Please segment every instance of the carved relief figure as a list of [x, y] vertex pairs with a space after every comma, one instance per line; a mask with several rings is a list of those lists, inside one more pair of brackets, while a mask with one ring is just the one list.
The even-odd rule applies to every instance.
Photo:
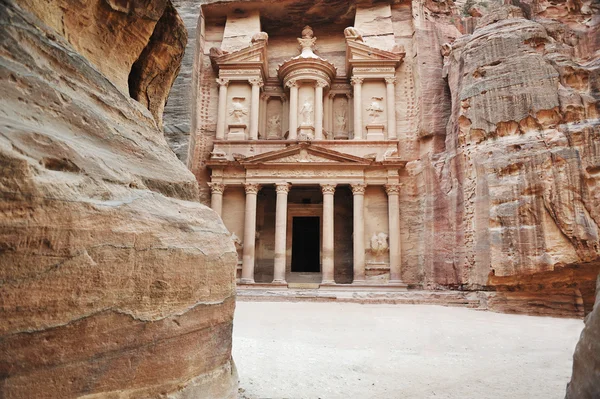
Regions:
[[313, 124], [313, 110], [311, 102], [307, 99], [304, 103], [300, 111], [300, 114], [302, 118], [302, 120], [301, 124], [307, 126], [312, 126]]
[[335, 113], [335, 131], [338, 132], [346, 132], [347, 128], [347, 123], [346, 112], [347, 104], [348, 103], [344, 102], [336, 108]]
[[269, 118], [267, 131], [268, 137], [280, 137], [281, 133], [281, 120], [279, 115], [273, 115]]
[[378, 118], [383, 111], [383, 107], [382, 109], [380, 102], [384, 99], [381, 97], [372, 97], [372, 102], [368, 108], [367, 109], [368, 113], [369, 111], [369, 116], [371, 116], [371, 122], [369, 123], [376, 123], [378, 119]]
[[354, 40], [359, 42], [363, 42], [363, 38], [360, 32], [354, 27], [348, 27], [344, 29], [344, 34], [347, 40]]
[[229, 115], [233, 117], [234, 123], [239, 124], [244, 124], [245, 118], [248, 114], [248, 110], [243, 104], [245, 97], [234, 97], [232, 100], [232, 105], [230, 110]]
[[388, 235], [382, 232], [373, 235], [370, 240], [370, 250], [373, 255], [378, 256], [383, 254], [388, 251], [389, 247], [388, 240]]

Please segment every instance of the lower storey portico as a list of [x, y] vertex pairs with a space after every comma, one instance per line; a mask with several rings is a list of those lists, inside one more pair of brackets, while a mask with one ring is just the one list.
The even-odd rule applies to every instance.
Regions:
[[239, 282], [243, 284], [266, 283], [277, 285], [285, 285], [296, 276], [318, 278], [321, 285], [346, 284], [369, 284], [402, 285], [401, 278], [400, 218], [399, 201], [400, 185], [397, 162], [373, 166], [369, 160], [331, 151], [323, 151], [318, 147], [303, 143], [292, 148], [241, 159], [234, 163], [217, 160], [211, 162], [212, 175], [210, 185], [212, 193], [211, 207], [221, 215], [236, 242], [239, 256]]

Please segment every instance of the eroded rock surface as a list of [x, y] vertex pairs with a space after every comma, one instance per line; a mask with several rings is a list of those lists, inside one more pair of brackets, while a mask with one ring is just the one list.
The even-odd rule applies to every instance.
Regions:
[[[133, 397], [208, 398], [236, 397], [237, 379], [231, 356], [231, 332], [234, 304], [235, 248], [217, 214], [197, 202], [198, 188], [194, 177], [170, 150], [151, 113], [122, 90], [133, 58], [126, 55], [142, 49], [136, 35], [159, 18], [158, 5], [129, 5], [127, 28], [120, 31], [122, 59], [92, 38], [107, 27], [77, 24], [76, 31], [55, 30], [54, 5], [35, 4], [48, 10], [43, 22], [10, 0], [0, 2], [0, 89], [4, 103], [0, 111], [0, 297], [0, 396], [7, 398]], [[66, 41], [79, 32], [89, 32], [78, 37], [91, 47], [81, 55]], [[103, 48], [106, 62], [128, 62], [98, 67]], [[103, 2], [94, 9], [117, 7], [117, 3]]]
[[[600, 295], [597, 297], [593, 312], [588, 315], [585, 322], [586, 324], [582, 332], [573, 357], [573, 374], [570, 382], [567, 387], [566, 399], [592, 399], [597, 397], [600, 392]], [[600, 291], [600, 275], [597, 282], [597, 290]]]

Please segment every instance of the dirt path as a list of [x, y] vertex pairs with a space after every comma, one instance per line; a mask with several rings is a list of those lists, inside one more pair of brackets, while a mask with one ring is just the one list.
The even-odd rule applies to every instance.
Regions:
[[571, 373], [572, 354], [584, 323], [580, 320], [510, 315], [459, 308], [418, 305], [365, 305], [346, 303], [239, 302], [235, 313], [233, 355], [239, 371], [241, 388], [246, 398], [291, 398], [306, 399], [361, 398], [512, 399], [562, 399]]

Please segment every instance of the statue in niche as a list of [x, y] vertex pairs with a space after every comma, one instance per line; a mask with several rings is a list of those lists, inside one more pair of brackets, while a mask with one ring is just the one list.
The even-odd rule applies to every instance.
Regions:
[[268, 136], [271, 137], [280, 137], [281, 133], [281, 120], [279, 115], [273, 115], [269, 118], [268, 125]]
[[343, 103], [341, 106], [340, 106], [336, 109], [335, 118], [335, 130], [338, 132], [346, 132], [347, 128], [346, 108]]
[[370, 250], [373, 255], [377, 256], [382, 255], [389, 250], [388, 235], [382, 232], [377, 234], [373, 234], [370, 240]]
[[369, 116], [371, 116], [371, 120], [370, 123], [377, 123], [379, 117], [383, 110], [380, 103], [383, 99], [382, 97], [372, 97], [372, 102], [368, 108], [367, 109], [368, 113], [369, 111]]
[[229, 115], [233, 117], [235, 124], [244, 124], [245, 118], [248, 114], [248, 110], [243, 104], [245, 97], [234, 97], [232, 100], [232, 105], [230, 110]]
[[313, 110], [311, 102], [307, 99], [304, 103], [300, 111], [300, 116], [301, 114], [302, 120], [301, 125], [308, 126], [312, 126], [313, 124]]

